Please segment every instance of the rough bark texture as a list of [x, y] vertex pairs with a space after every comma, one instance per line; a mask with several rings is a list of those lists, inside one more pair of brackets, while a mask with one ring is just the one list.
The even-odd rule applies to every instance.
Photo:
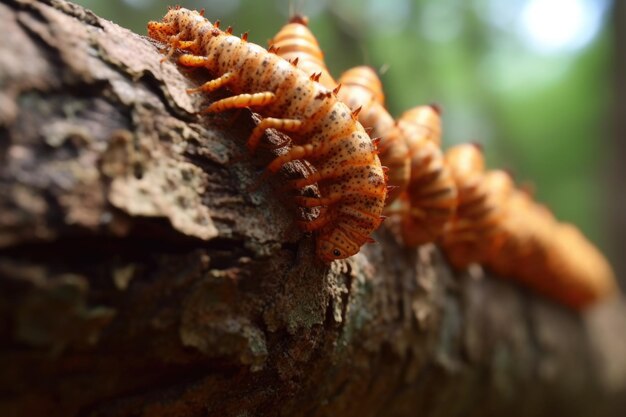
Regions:
[[200, 119], [194, 115], [204, 99], [187, 95], [184, 89], [200, 82], [201, 72], [182, 73], [147, 40], [64, 1], [2, 0], [0, 12], [0, 250], [0, 415], [5, 416], [273, 416], [552, 416], [618, 416], [626, 407], [626, 308], [621, 300], [611, 300], [580, 317], [503, 281], [485, 277], [480, 270], [454, 275], [436, 247], [428, 246], [416, 251], [403, 249], [387, 227], [376, 234], [380, 244], [366, 246], [358, 256], [327, 268], [314, 262], [312, 240], [293, 227], [294, 212], [275, 189], [280, 177], [248, 192], [271, 152], [249, 159], [242, 146], [253, 125], [251, 114], [242, 111], [234, 124], [224, 117]]

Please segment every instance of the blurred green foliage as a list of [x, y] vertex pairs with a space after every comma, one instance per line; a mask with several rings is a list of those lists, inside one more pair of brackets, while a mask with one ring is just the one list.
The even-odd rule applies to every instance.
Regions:
[[[436, 102], [444, 108], [444, 142], [446, 146], [465, 141], [475, 141], [483, 143], [490, 167], [502, 167], [511, 171], [520, 182], [531, 184], [536, 190], [537, 199], [547, 204], [561, 220], [575, 223], [595, 242], [606, 249], [603, 215], [607, 199], [604, 179], [608, 175], [605, 169], [608, 151], [611, 54], [612, 38], [607, 16], [610, 6], [608, 1], [580, 0], [589, 6], [605, 12], [597, 32], [584, 46], [548, 52], [534, 49], [519, 32], [520, 13], [530, 0], [387, 0], [294, 1], [203, 0], [176, 2], [184, 7], [198, 9], [205, 8], [207, 17], [235, 27], [235, 33], [250, 31], [250, 40], [264, 46], [294, 12], [309, 15], [311, 27], [325, 52], [328, 65], [336, 77], [352, 66], [363, 64], [386, 69], [382, 75], [390, 111], [396, 116], [414, 105]], [[77, 0], [95, 13], [143, 35], [147, 20], [159, 20], [171, 3], [161, 0]], [[560, 25], [557, 21], [548, 24]]]

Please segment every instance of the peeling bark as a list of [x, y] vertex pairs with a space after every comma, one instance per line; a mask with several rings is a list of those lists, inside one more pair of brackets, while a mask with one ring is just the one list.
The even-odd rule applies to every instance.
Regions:
[[[609, 300], [581, 317], [528, 293], [511, 283], [486, 277], [479, 267], [456, 275], [433, 245], [410, 251], [397, 243], [390, 224], [377, 233], [379, 244], [366, 246], [356, 257], [325, 267], [314, 262], [313, 240], [294, 227], [294, 209], [276, 191], [283, 175], [249, 191], [273, 151], [267, 150], [254, 158], [247, 157], [243, 144], [254, 124], [251, 113], [242, 112], [234, 122], [225, 116], [196, 117], [204, 98], [187, 95], [184, 90], [202, 81], [203, 73], [179, 70], [149, 41], [65, 1], [2, 0], [0, 9], [3, 40], [0, 44], [0, 406], [0, 416], [231, 416], [250, 415], [313, 416], [545, 416], [618, 416], [626, 407], [626, 307], [621, 300]], [[305, 168], [295, 165], [292, 176]]]

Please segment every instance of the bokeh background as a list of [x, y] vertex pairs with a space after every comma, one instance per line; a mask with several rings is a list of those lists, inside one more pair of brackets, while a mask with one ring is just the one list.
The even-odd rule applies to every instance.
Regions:
[[[521, 182], [535, 187], [537, 199], [547, 204], [561, 220], [575, 223], [607, 254], [626, 288], [626, 242], [626, 194], [622, 186], [626, 173], [622, 160], [626, 162], [626, 2], [618, 0], [242, 0], [176, 1], [185, 8], [206, 9], [206, 17], [235, 27], [235, 33], [250, 32], [250, 40], [264, 46], [293, 13], [305, 14], [325, 53], [328, 66], [336, 77], [354, 65], [367, 64], [380, 70], [391, 114], [398, 116], [402, 111], [418, 104], [439, 103], [444, 109], [444, 146], [471, 141], [483, 143], [489, 166], [506, 168]], [[173, 0], [75, 0], [95, 13], [143, 35], [147, 20], [159, 20]]]

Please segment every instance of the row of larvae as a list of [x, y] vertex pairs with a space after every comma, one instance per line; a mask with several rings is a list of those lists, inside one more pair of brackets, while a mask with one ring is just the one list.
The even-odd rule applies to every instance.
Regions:
[[448, 150], [444, 156], [441, 150], [441, 129], [440, 110], [435, 106], [419, 106], [405, 112], [396, 122], [385, 108], [382, 85], [375, 72], [368, 67], [357, 67], [345, 72], [337, 83], [327, 69], [318, 43], [303, 17], [295, 17], [272, 38], [270, 50], [289, 61], [296, 62], [299, 68], [328, 88], [336, 90], [338, 98], [354, 109], [361, 107], [358, 117], [364, 127], [370, 129], [370, 136], [379, 142], [381, 164], [388, 167], [389, 184], [395, 187], [387, 198], [388, 212], [400, 214], [402, 239], [407, 246], [416, 246], [430, 242], [439, 243], [454, 268], [463, 269], [478, 262], [501, 277], [511, 278], [535, 291], [574, 309], [581, 309], [616, 292], [617, 288], [612, 270], [603, 256], [574, 226], [558, 222], [546, 208], [533, 201], [529, 194], [516, 188], [510, 176], [502, 170], [485, 171], [482, 151], [474, 144], [458, 145]]
[[387, 213], [400, 215], [402, 220], [402, 236], [406, 245], [413, 247], [435, 241], [443, 232], [445, 225], [454, 217], [457, 201], [456, 187], [441, 150], [441, 119], [437, 106], [419, 106], [405, 112], [396, 122], [384, 106], [384, 96], [381, 82], [377, 75], [370, 67], [362, 66], [348, 70], [340, 77], [339, 82], [335, 81], [324, 63], [323, 54], [316, 39], [308, 27], [306, 19], [296, 16], [278, 32], [271, 42], [270, 50], [291, 62], [297, 62], [297, 66], [308, 75], [315, 74], [315, 79], [328, 88], [337, 91], [337, 97], [354, 110], [360, 108], [358, 120], [378, 143], [379, 156], [383, 165], [388, 168], [388, 182], [391, 187], [386, 200]]
[[586, 238], [575, 226], [558, 221], [546, 207], [536, 202], [526, 190], [517, 189], [509, 173], [499, 170], [485, 170], [482, 152], [473, 144], [454, 146], [446, 154], [446, 164], [451, 167], [458, 192], [458, 203], [456, 215], [446, 228], [439, 241], [451, 264], [460, 271], [473, 263], [479, 263], [502, 278], [509, 278], [530, 289], [573, 309], [581, 310], [618, 292], [615, 276], [607, 260]]

